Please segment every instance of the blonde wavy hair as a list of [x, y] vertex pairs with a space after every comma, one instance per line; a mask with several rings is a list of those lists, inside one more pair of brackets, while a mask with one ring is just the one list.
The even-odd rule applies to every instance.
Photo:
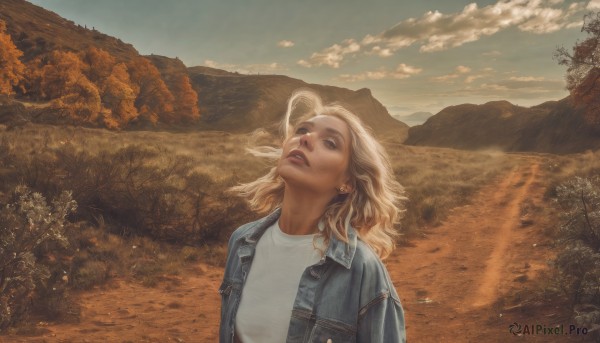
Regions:
[[[286, 114], [281, 123], [282, 144], [293, 134], [295, 124], [317, 115], [330, 115], [339, 118], [348, 125], [351, 137], [351, 145], [348, 172], [353, 191], [347, 194], [339, 195], [331, 200], [318, 224], [323, 228], [320, 235], [326, 244], [332, 234], [343, 242], [348, 242], [346, 227], [350, 224], [356, 229], [358, 236], [372, 248], [381, 259], [385, 259], [395, 247], [395, 239], [398, 233], [393, 226], [398, 223], [400, 216], [404, 211], [401, 202], [405, 200], [403, 187], [396, 181], [385, 149], [376, 141], [371, 132], [358, 117], [339, 104], [335, 103], [323, 105], [321, 98], [313, 91], [306, 89], [295, 90], [288, 101]], [[274, 166], [267, 174], [254, 181], [232, 187], [228, 190], [246, 199], [251, 209], [260, 213], [269, 213], [282, 204], [284, 191], [284, 182]], [[248, 147], [246, 150], [256, 156], [279, 160], [282, 156], [282, 149], [268, 146]], [[292, 115], [299, 117], [290, 124]]]

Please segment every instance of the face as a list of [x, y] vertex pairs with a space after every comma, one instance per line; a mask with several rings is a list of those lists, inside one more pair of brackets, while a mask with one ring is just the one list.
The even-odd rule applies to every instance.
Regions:
[[347, 172], [350, 156], [350, 132], [346, 123], [337, 117], [324, 115], [319, 115], [296, 125], [292, 134], [283, 145], [283, 153], [278, 163], [277, 170], [280, 176], [285, 180], [286, 184], [293, 186], [298, 186], [317, 193], [329, 194], [333, 197], [339, 192], [335, 189], [345, 185], [346, 192], [350, 191], [349, 179]]

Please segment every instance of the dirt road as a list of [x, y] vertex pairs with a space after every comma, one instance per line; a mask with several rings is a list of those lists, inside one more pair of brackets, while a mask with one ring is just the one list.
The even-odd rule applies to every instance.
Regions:
[[[400, 248], [385, 262], [402, 300], [406, 315], [407, 335], [410, 342], [504, 342], [525, 337], [515, 337], [509, 331], [508, 326], [515, 321], [525, 324], [552, 323], [559, 321], [551, 301], [536, 313], [520, 311], [514, 295], [534, 287], [540, 272], [548, 268], [547, 262], [552, 256], [549, 239], [544, 237], [544, 228], [554, 224], [539, 215], [544, 190], [540, 168], [535, 159], [514, 169], [479, 191], [473, 198], [471, 204], [455, 209], [441, 226], [430, 229], [426, 238], [416, 241], [414, 247]], [[217, 342], [220, 299], [217, 292], [222, 273], [218, 268], [201, 265], [194, 275], [162, 284], [156, 288], [146, 288], [140, 285], [117, 282], [117, 287], [82, 294], [83, 314], [81, 324], [41, 324], [48, 332], [36, 337], [9, 337], [24, 342]], [[531, 340], [548, 341], [548, 337], [527, 337]], [[505, 299], [505, 295], [511, 295], [510, 301]]]

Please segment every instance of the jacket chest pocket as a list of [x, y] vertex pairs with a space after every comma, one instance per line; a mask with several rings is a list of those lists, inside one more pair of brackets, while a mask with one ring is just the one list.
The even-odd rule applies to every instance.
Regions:
[[356, 332], [350, 328], [343, 325], [326, 320], [317, 320], [313, 327], [309, 338], [307, 342], [332, 343], [352, 343], [356, 342]]
[[288, 335], [287, 343], [338, 343], [356, 343], [356, 330], [353, 326], [340, 322], [327, 319], [318, 319], [308, 311], [304, 310], [294, 309], [292, 313]]

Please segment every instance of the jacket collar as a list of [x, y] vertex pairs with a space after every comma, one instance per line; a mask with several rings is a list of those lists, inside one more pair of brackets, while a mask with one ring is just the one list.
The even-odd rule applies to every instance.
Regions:
[[[348, 243], [338, 239], [335, 235], [331, 235], [328, 246], [324, 255], [329, 258], [348, 269], [350, 268], [356, 250], [358, 238], [355, 230], [349, 223], [346, 228], [348, 239]], [[270, 226], [281, 216], [281, 208], [277, 208], [270, 214], [258, 220], [247, 232], [243, 237], [247, 243], [255, 245], [266, 230]]]

